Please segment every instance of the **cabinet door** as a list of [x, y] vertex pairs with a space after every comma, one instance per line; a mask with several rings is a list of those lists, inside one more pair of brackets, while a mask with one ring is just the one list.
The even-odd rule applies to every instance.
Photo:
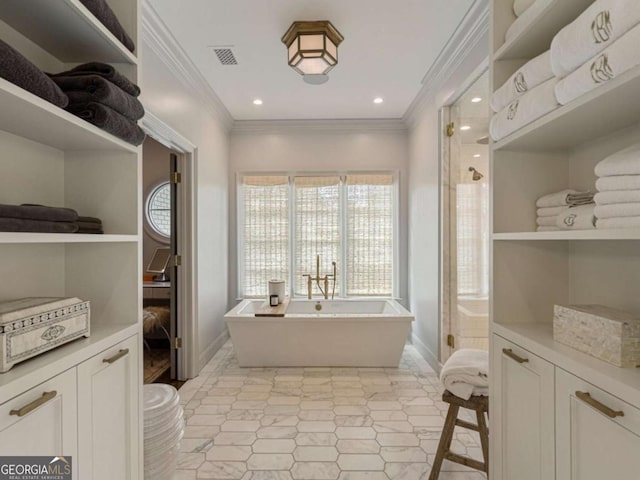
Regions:
[[125, 341], [78, 365], [79, 457], [79, 468], [81, 480], [133, 480], [138, 478], [139, 453], [139, 360], [138, 335]]
[[639, 478], [640, 474], [640, 410], [582, 380], [558, 368], [556, 375], [557, 468], [557, 478], [563, 480], [627, 480]]
[[494, 335], [492, 345], [492, 366], [491, 417], [490, 442], [491, 446], [492, 476], [493, 480], [551, 480], [555, 479], [554, 448], [554, 365], [536, 356], [499, 336]]
[[[77, 428], [76, 369], [73, 368], [51, 379], [0, 405], [0, 451], [2, 455], [11, 456], [71, 456], [73, 464], [77, 466]], [[78, 478], [76, 466], [73, 466], [73, 479]]]

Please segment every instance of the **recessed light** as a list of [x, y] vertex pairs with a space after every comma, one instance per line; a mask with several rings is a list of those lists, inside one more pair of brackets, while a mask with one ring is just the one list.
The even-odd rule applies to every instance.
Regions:
[[471, 99], [471, 102], [474, 103], [478, 103], [482, 101], [482, 98], [480, 97], [475, 97]]
[[479, 158], [482, 156], [479, 154], [475, 154], [474, 153], [473, 158]]
[[257, 98], [258, 99], [254, 99], [253, 102], [254, 105], [262, 105], [263, 103], [263, 101], [261, 99]]
[[373, 101], [375, 104], [379, 104], [383, 103], [384, 99], [380, 97], [376, 97]]
[[471, 129], [471, 126], [467, 125], [464, 125], [460, 127], [460, 130], [465, 131], [467, 131]]

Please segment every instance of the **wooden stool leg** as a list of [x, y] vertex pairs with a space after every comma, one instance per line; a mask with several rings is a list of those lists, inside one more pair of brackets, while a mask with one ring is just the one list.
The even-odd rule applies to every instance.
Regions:
[[459, 409], [459, 405], [450, 404], [445, 422], [434, 462], [429, 478], [429, 480], [437, 480], [446, 454], [449, 450], [452, 442], [457, 417]]
[[485, 467], [485, 472], [489, 472], [489, 434], [488, 429], [486, 423], [485, 416], [484, 412], [480, 411], [476, 411], [477, 421], [483, 455], [484, 459]]

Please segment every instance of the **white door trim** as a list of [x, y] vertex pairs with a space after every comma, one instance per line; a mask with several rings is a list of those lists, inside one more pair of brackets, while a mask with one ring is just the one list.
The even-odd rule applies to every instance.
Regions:
[[178, 164], [182, 177], [180, 198], [178, 202], [180, 223], [178, 230], [178, 243], [182, 257], [183, 268], [179, 269], [180, 275], [178, 285], [178, 334], [182, 339], [182, 348], [178, 350], [178, 380], [185, 380], [197, 376], [199, 372], [199, 352], [195, 334], [198, 330], [197, 245], [196, 225], [197, 211], [197, 185], [195, 181], [197, 177], [197, 147], [179, 133], [156, 116], [147, 111], [145, 117], [141, 120], [140, 125], [147, 134], [158, 142], [180, 154]]

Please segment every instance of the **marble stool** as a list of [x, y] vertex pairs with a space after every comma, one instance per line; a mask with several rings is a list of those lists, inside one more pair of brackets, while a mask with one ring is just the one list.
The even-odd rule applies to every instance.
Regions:
[[[450, 405], [431, 472], [427, 480], [438, 480], [443, 461], [446, 459], [480, 471], [488, 473], [489, 461], [488, 457], [489, 441], [489, 434], [485, 416], [488, 412], [489, 399], [485, 396], [472, 396], [468, 401], [460, 398], [445, 390], [441, 399]], [[484, 462], [479, 461], [451, 452], [450, 448], [456, 426], [479, 432]], [[458, 411], [462, 407], [476, 412], [477, 424], [458, 419]]]

